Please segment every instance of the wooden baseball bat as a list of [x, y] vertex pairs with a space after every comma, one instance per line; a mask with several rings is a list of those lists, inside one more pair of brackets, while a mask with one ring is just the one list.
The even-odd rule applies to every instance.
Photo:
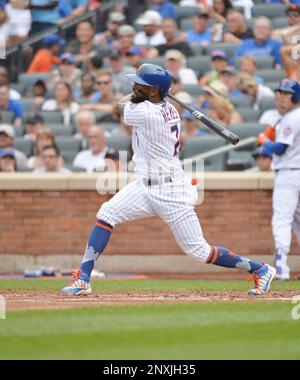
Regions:
[[180, 105], [185, 109], [192, 113], [195, 117], [205, 124], [208, 127], [228, 142], [234, 145], [239, 144], [237, 143], [241, 140], [238, 136], [222, 126], [222, 125], [218, 123], [212, 119], [203, 114], [199, 111], [192, 107], [184, 103], [178, 99], [173, 95], [169, 93], [168, 92], [167, 97], [168, 97], [179, 104]]

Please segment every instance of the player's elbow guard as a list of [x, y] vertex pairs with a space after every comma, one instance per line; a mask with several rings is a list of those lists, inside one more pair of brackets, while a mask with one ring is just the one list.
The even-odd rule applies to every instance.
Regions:
[[280, 155], [284, 154], [288, 146], [289, 145], [277, 142], [273, 142], [269, 140], [265, 142], [262, 149], [272, 154]]

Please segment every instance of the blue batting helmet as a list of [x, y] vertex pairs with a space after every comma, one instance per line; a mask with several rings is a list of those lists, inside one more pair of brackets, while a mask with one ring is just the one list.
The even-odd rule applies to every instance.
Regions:
[[300, 102], [300, 85], [297, 81], [289, 79], [283, 79], [275, 90], [276, 91], [274, 92], [279, 91], [290, 93], [292, 94], [292, 96], [291, 100], [295, 103]]
[[136, 73], [137, 74], [127, 74], [128, 78], [135, 83], [143, 85], [148, 86], [154, 87], [159, 89], [163, 99], [167, 94], [171, 85], [171, 77], [169, 73], [164, 69], [158, 65], [150, 64], [142, 64]]

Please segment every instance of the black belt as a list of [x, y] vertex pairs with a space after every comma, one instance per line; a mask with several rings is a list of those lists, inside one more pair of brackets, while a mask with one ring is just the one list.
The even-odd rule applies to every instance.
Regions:
[[275, 171], [276, 173], [283, 170], [292, 170], [290, 171], [300, 170], [300, 168], [283, 168], [281, 169], [276, 169]]
[[172, 178], [170, 177], [163, 177], [161, 178], [154, 179], [148, 178], [143, 178], [142, 180], [145, 186], [151, 186], [160, 184], [173, 182]]

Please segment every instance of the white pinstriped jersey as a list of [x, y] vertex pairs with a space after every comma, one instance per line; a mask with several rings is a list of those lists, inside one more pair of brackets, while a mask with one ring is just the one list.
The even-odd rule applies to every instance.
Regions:
[[128, 102], [124, 109], [124, 122], [129, 125], [133, 126], [132, 135], [132, 145], [134, 153], [133, 160], [136, 165], [137, 173], [141, 176], [147, 178], [184, 173], [178, 156], [179, 148], [180, 122], [180, 117], [174, 106], [170, 103], [166, 102], [155, 104], [148, 101], [137, 103]]
[[288, 145], [287, 149], [283, 155], [279, 155], [273, 154], [272, 165], [272, 170], [289, 169], [293, 168], [296, 169], [300, 169], [300, 108], [297, 108], [285, 114], [279, 122], [276, 127], [276, 142], [282, 143]]

